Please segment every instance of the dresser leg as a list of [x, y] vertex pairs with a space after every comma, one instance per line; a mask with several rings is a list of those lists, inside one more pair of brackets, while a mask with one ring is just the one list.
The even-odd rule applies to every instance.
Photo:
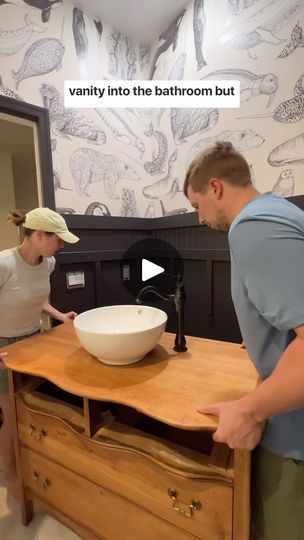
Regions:
[[233, 509], [233, 540], [249, 540], [250, 532], [250, 461], [251, 455], [249, 451], [234, 450], [234, 486]]
[[30, 500], [26, 500], [24, 496], [22, 499], [21, 506], [22, 522], [24, 526], [25, 525], [29, 524], [33, 517], [33, 502]]
[[21, 509], [21, 516], [23, 525], [27, 525], [31, 520], [33, 516], [33, 503], [31, 500], [27, 500], [23, 484], [21, 463], [20, 458], [20, 451], [18, 435], [17, 416], [15, 397], [15, 392], [21, 384], [20, 375], [17, 373], [13, 373], [9, 368], [8, 371], [9, 392], [11, 409], [11, 418], [13, 434], [15, 457], [17, 479]]

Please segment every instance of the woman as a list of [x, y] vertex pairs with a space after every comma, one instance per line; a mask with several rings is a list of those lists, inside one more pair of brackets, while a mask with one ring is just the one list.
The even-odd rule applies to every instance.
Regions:
[[[0, 347], [4, 347], [10, 344], [40, 332], [41, 326], [41, 315], [44, 313], [64, 323], [75, 319], [76, 313], [72, 311], [65, 313], [60, 312], [50, 305], [47, 300], [50, 292], [50, 276], [55, 266], [55, 260], [53, 255], [67, 243], [76, 243], [79, 238], [70, 232], [62, 216], [48, 208], [36, 208], [23, 216], [16, 212], [11, 212], [9, 217], [15, 225], [24, 227], [24, 239], [20, 246], [0, 252]], [[11, 426], [7, 374], [2, 360], [8, 352], [0, 352], [0, 408], [2, 412], [2, 425], [0, 429], [0, 466], [4, 471], [8, 485], [12, 485], [16, 477]]]

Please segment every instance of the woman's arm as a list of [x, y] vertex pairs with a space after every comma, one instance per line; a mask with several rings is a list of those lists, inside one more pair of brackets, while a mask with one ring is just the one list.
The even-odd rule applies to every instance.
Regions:
[[77, 313], [73, 311], [67, 312], [68, 313], [63, 313], [59, 311], [52, 306], [47, 302], [45, 301], [43, 305], [43, 313], [44, 313], [51, 317], [64, 323], [64, 322], [68, 322], [72, 320], [74, 320], [77, 315]]

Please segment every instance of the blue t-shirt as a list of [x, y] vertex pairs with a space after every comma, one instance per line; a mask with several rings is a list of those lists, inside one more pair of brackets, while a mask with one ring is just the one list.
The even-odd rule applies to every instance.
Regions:
[[[231, 282], [232, 296], [243, 338], [249, 355], [262, 379], [266, 378], [271, 374], [286, 348], [295, 337], [293, 329], [304, 324], [304, 212], [285, 199], [274, 196], [269, 192], [257, 197], [244, 207], [232, 223], [229, 232], [229, 241], [231, 256]], [[269, 418], [261, 443], [270, 450], [280, 455], [297, 459], [304, 460], [304, 408]]]

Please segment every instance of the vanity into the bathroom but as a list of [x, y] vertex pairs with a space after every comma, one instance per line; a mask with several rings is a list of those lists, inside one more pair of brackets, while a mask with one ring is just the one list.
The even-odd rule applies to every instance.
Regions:
[[5, 362], [9, 370], [10, 395], [14, 409], [14, 434], [18, 473], [22, 494], [21, 500], [22, 520], [25, 525], [31, 520], [36, 503], [76, 532], [82, 539], [129, 540], [248, 540], [250, 511], [250, 453], [246, 451], [232, 451], [224, 444], [214, 443], [212, 436], [217, 424], [217, 418], [199, 414], [196, 410], [197, 404], [237, 399], [257, 387], [258, 376], [245, 351], [237, 344], [187, 337], [188, 352], [178, 353], [173, 351], [174, 334], [164, 333], [157, 347], [137, 364], [119, 367], [103, 364], [81, 347], [71, 322], [10, 346]]

